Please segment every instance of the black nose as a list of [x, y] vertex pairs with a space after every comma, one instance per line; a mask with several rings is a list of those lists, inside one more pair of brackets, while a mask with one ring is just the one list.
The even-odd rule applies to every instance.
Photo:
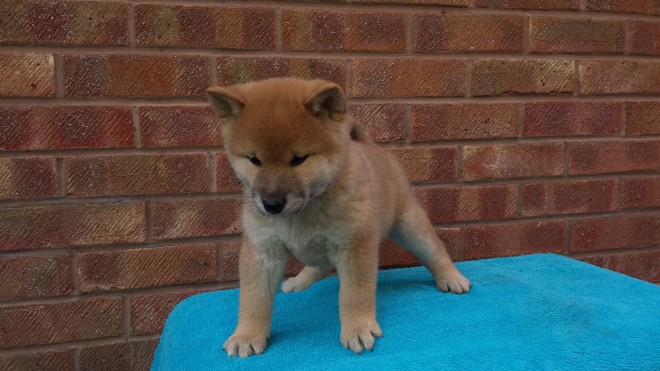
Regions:
[[268, 197], [262, 199], [263, 206], [266, 211], [271, 214], [279, 214], [284, 208], [286, 204], [286, 198], [282, 197]]

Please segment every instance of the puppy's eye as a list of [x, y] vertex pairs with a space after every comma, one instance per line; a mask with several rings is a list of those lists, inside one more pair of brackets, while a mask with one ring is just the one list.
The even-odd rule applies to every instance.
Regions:
[[261, 166], [262, 163], [261, 162], [256, 156], [249, 156], [247, 157], [252, 164], [256, 166]]
[[306, 160], [309, 156], [294, 156], [290, 163], [291, 166], [297, 166], [305, 162]]

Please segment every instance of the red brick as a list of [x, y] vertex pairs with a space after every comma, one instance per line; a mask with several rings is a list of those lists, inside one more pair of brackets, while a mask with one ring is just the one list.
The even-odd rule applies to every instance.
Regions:
[[660, 177], [651, 177], [647, 178], [622, 178], [622, 199], [621, 203], [623, 208], [640, 208], [649, 207], [651, 208], [660, 207]]
[[639, 0], [635, 1], [625, 0], [586, 0], [586, 8], [590, 10], [612, 12], [648, 14], [656, 15], [660, 15], [660, 8], [658, 5], [657, 0]]
[[405, 30], [403, 13], [347, 12], [343, 12], [319, 10], [285, 9], [282, 13], [282, 28], [283, 48], [289, 50], [350, 51], [358, 50], [369, 51], [401, 51], [405, 49]]
[[140, 108], [141, 135], [142, 145], [146, 147], [169, 147], [192, 146], [218, 146], [222, 144], [221, 130], [217, 120], [210, 107], [192, 106], [148, 106]]
[[111, 299], [88, 299], [59, 304], [15, 306], [0, 308], [0, 332], [7, 335], [0, 338], [0, 349], [45, 344], [52, 344], [89, 339], [97, 339], [122, 335], [121, 297]]
[[128, 45], [128, 17], [126, 4], [114, 2], [63, 1], [32, 2], [9, 0], [0, 3], [0, 24], [4, 25], [0, 31], [0, 44], [52, 44], [105, 45]]
[[275, 49], [275, 10], [268, 8], [243, 8], [221, 7], [179, 6], [144, 4], [140, 4], [135, 7], [136, 19], [136, 43], [141, 46], [157, 46], [221, 48], [240, 49]]
[[531, 52], [546, 53], [620, 53], [624, 52], [625, 34], [623, 21], [601, 18], [577, 18], [555, 17], [531, 17], [529, 23], [529, 35]]
[[218, 83], [221, 85], [227, 85], [278, 77], [293, 77], [305, 79], [312, 79], [316, 78], [328, 80], [336, 83], [341, 86], [345, 86], [345, 64], [342, 60], [320, 59], [273, 57], [220, 57], [217, 62]]
[[567, 60], [539, 60], [486, 59], [475, 61], [473, 65], [471, 93], [475, 96], [482, 96], [508, 94], [545, 94], [550, 93], [555, 94], [572, 92], [574, 85], [574, 62]]
[[[398, 245], [388, 238], [381, 244], [379, 252], [379, 261], [380, 267], [393, 267], [416, 266], [421, 264], [417, 260], [409, 251]], [[453, 261], [460, 261], [460, 228], [437, 228], [436, 231], [439, 238], [443, 240], [450, 255]]]
[[219, 199], [205, 199], [155, 202], [153, 207], [154, 223], [154, 236], [157, 240], [189, 237], [226, 235], [239, 233], [241, 230], [240, 213], [242, 198], [221, 198]]
[[220, 247], [221, 251], [223, 268], [222, 269], [222, 281], [238, 281], [239, 277], [239, 273], [238, 269], [239, 265], [239, 255], [240, 251], [241, 243], [240, 241], [226, 241], [221, 243]]
[[50, 297], [67, 295], [71, 293], [71, 273], [69, 261], [69, 257], [65, 255], [43, 255], [41, 256], [15, 257], [0, 257], [0, 300], [6, 300], [39, 297]]
[[516, 137], [518, 132], [518, 104], [459, 104], [413, 105], [411, 115], [412, 139], [418, 142], [428, 142], [457, 139], [475, 139]]
[[579, 10], [579, 0], [476, 0], [474, 4], [478, 7], [502, 8], [513, 9], [551, 10]]
[[432, 5], [438, 5], [460, 7], [468, 7], [468, 0], [321, 0], [324, 2], [333, 3], [356, 4], [409, 4]]
[[52, 197], [57, 196], [58, 190], [55, 159], [47, 158], [0, 158], [0, 200], [5, 199], [22, 199]]
[[456, 60], [404, 59], [355, 59], [353, 63], [352, 95], [356, 97], [385, 97], [392, 96], [396, 97], [415, 96], [427, 97], [436, 96], [462, 96], [464, 92], [466, 73], [466, 61]]
[[180, 302], [190, 296], [202, 292], [201, 290], [187, 290], [182, 292], [157, 294], [134, 296], [130, 298], [130, 311], [132, 334], [137, 335], [160, 333], [163, 329], [167, 317], [174, 307]]
[[601, 94], [660, 94], [660, 89], [659, 79], [660, 73], [660, 62], [656, 61], [630, 60], [593, 60], [591, 61], [582, 61], [579, 66], [580, 94], [584, 95]]
[[64, 349], [47, 352], [34, 352], [0, 356], [0, 369], [10, 371], [33, 370], [74, 370], [73, 361], [72, 349]]
[[454, 147], [446, 148], [418, 148], [396, 149], [390, 150], [390, 153], [394, 154], [405, 171], [410, 182], [431, 182], [453, 180], [457, 179], [457, 149]]
[[536, 253], [564, 253], [565, 223], [561, 221], [549, 221], [545, 222], [530, 222], [486, 225], [480, 226], [470, 225], [465, 228], [465, 259], [470, 260], [496, 257], [522, 255]]
[[96, 204], [69, 204], [16, 208], [4, 208], [0, 214], [0, 250], [10, 250], [36, 248], [61, 247], [100, 244], [140, 242], [145, 241], [144, 203], [98, 203]]
[[507, 185], [503, 186], [468, 186], [418, 189], [415, 195], [433, 223], [478, 220], [486, 220], [516, 217], [517, 207], [517, 189], [515, 185]]
[[363, 127], [368, 136], [376, 142], [382, 142], [405, 141], [405, 112], [406, 106], [402, 104], [361, 104], [351, 106], [351, 111], [358, 124]]
[[54, 60], [53, 56], [49, 54], [2, 54], [0, 57], [0, 79], [3, 83], [0, 86], [0, 97], [17, 97], [40, 96], [54, 96], [55, 92], [55, 83]]
[[660, 103], [656, 102], [626, 102], [626, 135], [643, 135], [660, 134]]
[[[519, 16], [499, 15], [487, 15], [442, 13], [440, 14], [415, 14], [413, 20], [413, 47], [416, 52], [483, 51], [499, 51], [510, 52], [523, 50], [523, 17]], [[478, 28], [481, 32], [473, 32]]]
[[660, 38], [657, 36], [660, 35], [660, 22], [638, 22], [630, 22], [631, 53], [636, 54], [641, 54], [660, 55]]
[[589, 263], [630, 276], [643, 280], [651, 282], [660, 282], [660, 251], [651, 251], [647, 252], [627, 253], [605, 256], [594, 256], [588, 257], [584, 260]]
[[569, 146], [569, 174], [573, 175], [582, 174], [592, 174], [615, 173], [635, 171], [652, 171], [660, 169], [660, 141], [632, 141], [620, 142], [616, 141], [600, 142], [583, 142], [571, 143]]
[[82, 253], [77, 256], [80, 292], [86, 292], [103, 291], [117, 289], [128, 289], [175, 285], [190, 283], [214, 281], [217, 276], [216, 247], [211, 244], [200, 244], [198, 245], [184, 245], [168, 247], [159, 247]]
[[463, 158], [463, 180], [474, 180], [556, 176], [561, 175], [563, 171], [563, 145], [559, 143], [544, 143], [540, 144], [513, 144], [491, 145], [469, 145], [464, 147]]
[[242, 186], [240, 180], [236, 176], [230, 164], [229, 159], [226, 153], [221, 152], [216, 155], [217, 167], [217, 190], [220, 192], [233, 192], [242, 190]]
[[65, 173], [67, 184], [67, 195], [75, 197], [154, 194], [209, 192], [210, 188], [210, 178], [207, 154], [190, 154], [188, 155], [133, 155], [65, 158]]
[[594, 251], [599, 250], [621, 248], [631, 248], [656, 245], [660, 244], [660, 215], [656, 213], [651, 215], [631, 215], [583, 219], [577, 221], [572, 225], [570, 233], [571, 243], [570, 248], [572, 252]]
[[130, 108], [118, 106], [2, 106], [0, 110], [0, 121], [4, 123], [0, 128], [0, 150], [47, 150], [54, 149], [128, 147], [132, 146], [134, 142], [134, 128]]
[[209, 66], [207, 58], [194, 56], [154, 55], [65, 55], [64, 59], [64, 84], [65, 96], [80, 98], [106, 96], [129, 96], [133, 97], [146, 96], [162, 97], [169, 96], [204, 96], [209, 83]]
[[578, 103], [568, 102], [535, 102], [533, 103], [526, 103], [524, 107], [523, 136], [528, 137], [557, 136], [592, 135], [615, 135], [619, 133], [623, 112], [622, 104], [606, 102], [582, 102]]
[[79, 361], [81, 370], [131, 370], [135, 371], [142, 370], [149, 370], [153, 356], [159, 340], [146, 340], [144, 341], [134, 341], [104, 345], [88, 346], [82, 347], [80, 351]]
[[605, 180], [601, 181], [579, 181], [525, 184], [523, 188], [523, 216], [553, 215], [562, 214], [587, 213], [611, 211], [616, 210], [617, 205], [617, 186], [615, 180]]

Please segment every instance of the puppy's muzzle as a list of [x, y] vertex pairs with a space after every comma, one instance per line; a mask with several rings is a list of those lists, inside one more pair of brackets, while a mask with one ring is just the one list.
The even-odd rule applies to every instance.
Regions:
[[265, 210], [269, 213], [274, 215], [281, 213], [286, 205], [287, 201], [285, 197], [272, 196], [268, 197], [262, 198], [262, 203]]

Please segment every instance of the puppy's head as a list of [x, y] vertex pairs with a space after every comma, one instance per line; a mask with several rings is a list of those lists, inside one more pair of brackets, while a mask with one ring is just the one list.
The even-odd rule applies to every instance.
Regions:
[[344, 165], [351, 129], [346, 112], [346, 100], [341, 90], [335, 83], [319, 80], [302, 80], [286, 78], [223, 87], [215, 86], [207, 89], [207, 97], [222, 126], [225, 147], [232, 166], [251, 198], [251, 203], [263, 215], [286, 215], [295, 213], [303, 209], [311, 199], [324, 192], [333, 181]]

